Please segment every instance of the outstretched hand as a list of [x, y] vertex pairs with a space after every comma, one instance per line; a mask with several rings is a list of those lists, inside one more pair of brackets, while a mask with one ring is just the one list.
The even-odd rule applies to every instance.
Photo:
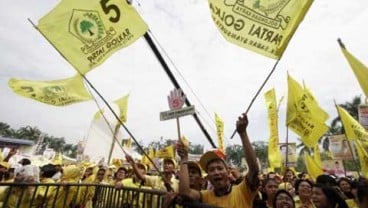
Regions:
[[125, 154], [126, 161], [130, 164], [134, 163], [134, 159], [128, 154]]
[[176, 148], [177, 152], [181, 159], [182, 160], [187, 160], [188, 158], [188, 148], [179, 140], [176, 144]]
[[248, 125], [248, 118], [246, 114], [244, 113], [243, 112], [242, 116], [239, 117], [237, 122], [236, 123], [236, 129], [239, 134], [244, 133], [246, 133], [246, 129]]

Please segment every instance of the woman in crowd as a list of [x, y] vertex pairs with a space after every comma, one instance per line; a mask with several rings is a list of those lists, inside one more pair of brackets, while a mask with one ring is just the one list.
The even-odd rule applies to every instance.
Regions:
[[313, 188], [312, 195], [312, 201], [316, 208], [348, 208], [348, 206], [345, 201], [339, 194], [336, 189], [330, 186], [320, 184], [316, 184]]
[[296, 208], [313, 208], [314, 206], [312, 202], [312, 191], [313, 183], [308, 180], [304, 179], [300, 179], [295, 182], [295, 190], [296, 196], [294, 197], [295, 205], [296, 203]]
[[272, 204], [273, 208], [294, 208], [296, 207], [293, 198], [290, 194], [290, 193], [285, 190], [281, 189], [282, 190], [278, 190], [276, 193]]
[[343, 177], [339, 179], [337, 183], [338, 183], [338, 186], [343, 193], [347, 199], [354, 199], [354, 194], [353, 196], [351, 185], [351, 181], [347, 178]]
[[262, 196], [262, 200], [266, 202], [267, 207], [272, 207], [272, 204], [274, 200], [275, 195], [278, 189], [278, 184], [275, 179], [270, 178], [266, 178], [262, 183], [263, 185]]

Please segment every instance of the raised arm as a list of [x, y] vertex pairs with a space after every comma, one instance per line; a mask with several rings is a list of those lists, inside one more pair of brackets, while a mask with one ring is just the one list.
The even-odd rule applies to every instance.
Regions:
[[177, 144], [177, 152], [181, 159], [180, 162], [179, 181], [179, 194], [183, 196], [184, 198], [188, 198], [192, 200], [199, 200], [201, 196], [199, 191], [194, 189], [190, 188], [189, 174], [187, 162], [188, 162], [188, 149], [179, 141]]
[[125, 156], [127, 161], [132, 167], [134, 172], [138, 178], [144, 182], [145, 182], [145, 175], [140, 172], [142, 171], [139, 171], [139, 169], [134, 160], [129, 154], [125, 154], [127, 155]]
[[248, 170], [249, 170], [245, 178], [245, 179], [252, 190], [256, 190], [258, 187], [259, 181], [258, 177], [259, 171], [259, 166], [258, 166], [256, 154], [249, 140], [248, 133], [247, 135], [248, 118], [246, 114], [241, 114], [243, 115], [238, 118], [238, 120], [236, 124], [236, 129], [241, 139], [245, 156], [246, 161], [248, 165]]

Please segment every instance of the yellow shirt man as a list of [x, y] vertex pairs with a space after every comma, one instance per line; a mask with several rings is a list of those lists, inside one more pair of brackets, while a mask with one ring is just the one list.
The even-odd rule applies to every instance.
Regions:
[[246, 208], [251, 208], [252, 206], [253, 200], [258, 192], [251, 191], [247, 186], [245, 180], [244, 180], [238, 185], [234, 185], [230, 188], [232, 189], [230, 193], [223, 196], [216, 196], [214, 192], [211, 190], [202, 190], [201, 192], [202, 198], [202, 202], [220, 207], [224, 207], [233, 208], [237, 207]]

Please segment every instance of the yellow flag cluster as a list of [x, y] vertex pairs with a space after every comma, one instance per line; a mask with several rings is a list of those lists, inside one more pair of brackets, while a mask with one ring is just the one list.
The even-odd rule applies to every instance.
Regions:
[[281, 153], [279, 147], [278, 123], [278, 114], [277, 109], [276, 96], [275, 89], [270, 89], [272, 90], [267, 91], [264, 96], [266, 101], [266, 105], [268, 112], [268, 123], [270, 134], [268, 144], [268, 160], [270, 169], [275, 170], [273, 169], [277, 168], [281, 167], [282, 160]]
[[280, 58], [287, 46], [291, 38], [307, 12], [313, 1], [314, 0], [287, 0], [283, 1], [277, 0], [272, 0], [262, 1], [258, 0], [254, 1], [234, 0], [230, 1], [224, 0], [209, 0], [209, 5], [212, 17], [214, 22], [226, 40], [241, 47], [246, 48], [263, 55], [272, 58]]
[[339, 42], [340, 44], [341, 49], [344, 55], [352, 69], [366, 97], [368, 97], [368, 81], [367, 83], [368, 77], [368, 68], [355, 57], [349, 52], [341, 42]]
[[328, 129], [327, 125], [324, 123], [328, 118], [328, 114], [320, 107], [315, 99], [309, 90], [304, 89], [288, 74], [288, 92], [287, 115], [287, 127], [292, 130], [301, 137], [301, 139], [305, 145], [311, 148], [317, 143], [319, 139]]
[[36, 81], [13, 79], [15, 78], [10, 79], [8, 83], [9, 87], [17, 94], [25, 97], [30, 98], [43, 103], [52, 105], [57, 106], [63, 106], [83, 101], [90, 100], [91, 96], [85, 88], [82, 77], [78, 75], [74, 76], [74, 77], [66, 79], [50, 81]]
[[218, 142], [218, 148], [225, 153], [224, 136], [224, 123], [220, 116], [216, 113], [215, 114], [215, 119], [217, 132]]
[[84, 74], [102, 63], [111, 55], [120, 49], [128, 46], [144, 34], [149, 29], [134, 8], [125, 1], [117, 0], [108, 0], [104, 1], [94, 0], [62, 0], [58, 5], [45, 16], [39, 20], [38, 28], [41, 32], [73, 66], [77, 70], [81, 73]]

